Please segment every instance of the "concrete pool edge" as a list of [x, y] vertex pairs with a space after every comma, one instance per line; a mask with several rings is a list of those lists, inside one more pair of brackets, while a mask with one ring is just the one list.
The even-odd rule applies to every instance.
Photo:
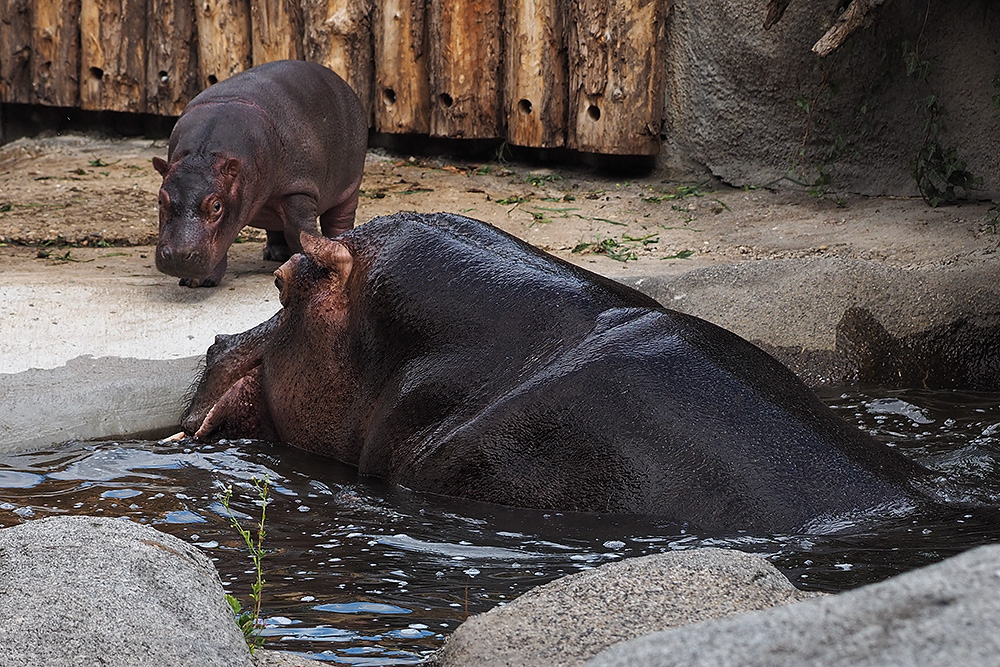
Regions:
[[162, 360], [80, 356], [54, 369], [33, 369], [12, 374], [0, 374], [0, 396], [4, 396], [4, 411], [0, 418], [0, 453], [42, 449], [72, 440], [90, 440], [160, 432], [177, 426], [185, 401], [204, 357], [200, 355], [180, 359]]

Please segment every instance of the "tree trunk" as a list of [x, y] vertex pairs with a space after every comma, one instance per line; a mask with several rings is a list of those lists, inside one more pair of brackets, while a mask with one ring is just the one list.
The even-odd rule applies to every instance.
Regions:
[[25, 103], [32, 98], [32, 0], [0, 0], [0, 102]]
[[147, 72], [148, 94], [147, 111], [154, 114], [174, 116], [180, 115], [187, 103], [198, 91], [196, 33], [194, 0], [149, 0], [147, 48]]
[[304, 36], [304, 54], [306, 59], [326, 66], [339, 74], [358, 95], [371, 118], [374, 70], [373, 61], [372, 17], [373, 9], [371, 0], [303, 0]]
[[80, 17], [81, 43], [81, 86], [80, 91], [81, 107], [85, 109], [123, 111], [141, 114], [146, 111], [145, 45], [146, 33], [146, 0], [82, 0]]
[[374, 37], [375, 71], [376, 80], [374, 97], [375, 127], [379, 132], [428, 134], [430, 130], [430, 87], [428, 65], [426, 22], [426, 0], [383, 0], [376, 5]]
[[505, 79], [504, 100], [509, 142], [517, 145], [536, 147], [557, 147], [565, 144], [567, 105], [566, 83], [567, 71], [563, 17], [563, 2], [559, 0], [505, 0], [505, 54], [504, 63]]
[[301, 60], [303, 56], [302, 39], [302, 11], [297, 0], [251, 0], [252, 58], [254, 65], [285, 59]]
[[594, 0], [570, 0], [569, 62], [570, 80], [570, 100], [568, 146], [581, 151], [612, 154], [654, 155], [659, 149], [659, 134], [662, 126], [664, 99], [665, 22], [669, 8], [666, 0], [626, 0], [617, 4]]
[[428, 32], [430, 49], [431, 135], [453, 138], [493, 138], [502, 136], [501, 110], [501, 23], [500, 0], [430, 0]]
[[196, 0], [196, 15], [199, 73], [198, 89], [203, 89], [215, 83], [247, 69], [251, 66], [251, 36], [249, 0]]
[[80, 0], [35, 0], [32, 22], [34, 49], [31, 68], [34, 88], [31, 102], [39, 104], [67, 107], [77, 106], [79, 102], [80, 45], [78, 32], [80, 8]]

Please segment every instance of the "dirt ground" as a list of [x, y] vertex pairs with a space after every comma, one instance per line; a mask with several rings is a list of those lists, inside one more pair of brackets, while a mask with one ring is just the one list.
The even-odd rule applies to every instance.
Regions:
[[[456, 212], [488, 221], [554, 254], [606, 274], [679, 272], [698, 266], [773, 258], [828, 256], [873, 260], [902, 268], [969, 262], [994, 253], [1000, 245], [996, 216], [988, 201], [932, 209], [916, 198], [873, 199], [829, 193], [819, 198], [801, 190], [734, 189], [713, 181], [673, 182], [658, 173], [628, 180], [578, 168], [540, 169], [528, 165], [497, 162], [474, 163], [396, 155], [379, 149], [369, 151], [357, 221], [402, 210]], [[133, 275], [154, 272], [151, 249], [156, 240], [158, 173], [151, 167], [152, 156], [166, 156], [165, 140], [116, 140], [79, 135], [19, 139], [0, 148], [0, 271], [88, 272], [97, 269]], [[264, 233], [248, 228], [231, 252], [230, 271], [272, 271], [274, 266], [258, 260]]]

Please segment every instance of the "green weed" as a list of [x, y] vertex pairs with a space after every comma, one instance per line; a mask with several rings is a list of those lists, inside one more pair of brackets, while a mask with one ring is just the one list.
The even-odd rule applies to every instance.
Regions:
[[581, 242], [570, 251], [576, 253], [590, 252], [594, 254], [603, 254], [613, 260], [624, 262], [637, 259], [637, 251], [645, 246], [659, 241], [658, 232], [642, 237], [633, 237], [625, 233], [620, 240], [608, 237], [592, 242]]
[[254, 476], [253, 481], [261, 509], [259, 520], [252, 526], [253, 531], [244, 527], [236, 517], [230, 506], [232, 495], [232, 484], [226, 487], [220, 500], [228, 514], [231, 525], [235, 528], [243, 539], [253, 564], [256, 577], [251, 586], [250, 597], [253, 603], [252, 609], [244, 609], [241, 602], [234, 595], [226, 594], [226, 600], [232, 609], [237, 622], [252, 653], [264, 643], [260, 630], [263, 624], [260, 615], [262, 590], [265, 582], [263, 575], [263, 563], [266, 553], [263, 547], [265, 532], [266, 509], [269, 501], [269, 480], [266, 476], [262, 481]]

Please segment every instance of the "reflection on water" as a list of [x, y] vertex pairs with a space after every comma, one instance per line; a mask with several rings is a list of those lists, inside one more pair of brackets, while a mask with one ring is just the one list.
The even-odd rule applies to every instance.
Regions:
[[[626, 518], [551, 514], [503, 508], [421, 495], [356, 478], [351, 470], [321, 457], [249, 441], [203, 445], [184, 440], [178, 443], [135, 442], [73, 443], [56, 451], [0, 456], [0, 527], [59, 513], [133, 517], [197, 545], [214, 560], [228, 589], [246, 601], [253, 574], [242, 540], [231, 527], [219, 499], [224, 486], [234, 485], [233, 509], [248, 521], [259, 514], [252, 479], [267, 477], [273, 485], [267, 519], [264, 602], [268, 648], [306, 653], [315, 659], [363, 665], [409, 664], [434, 650], [467, 615], [482, 612], [557, 577], [625, 557], [705, 546], [721, 546], [764, 554], [802, 588], [837, 590], [877, 580], [1000, 538], [1000, 527], [962, 512], [902, 517], [833, 535], [695, 535], [682, 527]], [[1000, 395], [927, 391], [865, 392], [824, 390], [823, 398], [846, 418], [928, 466], [980, 487], [986, 496], [1000, 497], [997, 467], [1000, 457]]]

